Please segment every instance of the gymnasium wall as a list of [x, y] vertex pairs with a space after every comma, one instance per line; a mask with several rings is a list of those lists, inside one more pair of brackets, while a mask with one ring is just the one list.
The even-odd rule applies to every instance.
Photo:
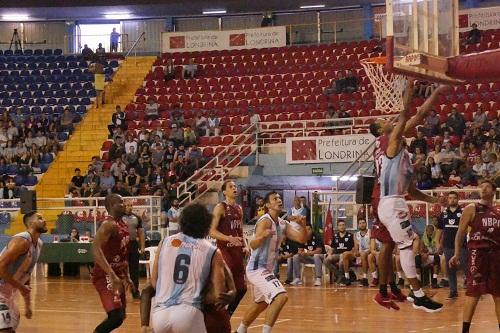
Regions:
[[18, 29], [19, 36], [23, 35], [23, 40], [28, 43], [23, 47], [27, 49], [65, 49], [65, 42], [68, 29], [65, 22], [29, 22], [25, 23], [5, 22], [0, 22], [0, 43], [1, 41], [0, 49], [8, 49], [10, 41], [12, 37], [14, 29]]

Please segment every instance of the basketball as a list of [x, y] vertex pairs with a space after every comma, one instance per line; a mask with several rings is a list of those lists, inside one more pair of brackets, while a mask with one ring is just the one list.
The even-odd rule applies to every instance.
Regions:
[[0, 331], [23, 333], [43, 332], [106, 333], [315, 333], [346, 332], [381, 333], [498, 332], [500, 204], [500, 30], [498, 1], [416, 0], [358, 1], [220, 1], [139, 5], [140, 0], [114, 9], [110, 0], [90, 4], [77, 0], [65, 5], [42, 0], [27, 6], [7, 0], [0, 12], [4, 37], [0, 47]]

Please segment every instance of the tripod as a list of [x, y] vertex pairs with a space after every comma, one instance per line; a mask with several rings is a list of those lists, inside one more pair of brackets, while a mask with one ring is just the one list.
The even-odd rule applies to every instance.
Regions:
[[18, 49], [22, 51], [22, 44], [20, 39], [18, 33], [17, 29], [14, 29], [9, 48], [10, 51], [12, 48], [13, 43], [14, 45], [14, 50], [17, 51]]

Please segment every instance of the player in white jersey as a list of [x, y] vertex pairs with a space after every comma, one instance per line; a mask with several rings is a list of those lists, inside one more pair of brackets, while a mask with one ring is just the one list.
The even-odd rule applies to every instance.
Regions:
[[[211, 224], [212, 216], [202, 204], [191, 204], [185, 208], [181, 214], [179, 223], [181, 232], [163, 240], [157, 252], [152, 274], [152, 285], [156, 289], [155, 300], [152, 315], [152, 324], [155, 333], [183, 333], [187, 332], [206, 333], [202, 306], [202, 302], [215, 303], [225, 289], [224, 264], [222, 256], [217, 248], [204, 238], [208, 235]], [[205, 288], [210, 284], [212, 293], [205, 296]]]
[[40, 238], [41, 234], [47, 232], [47, 228], [46, 223], [42, 216], [35, 211], [26, 214], [23, 218], [23, 222], [28, 229], [14, 236], [0, 254], [0, 332], [6, 332], [10, 333], [15, 332], [19, 324], [20, 318], [20, 314], [15, 301], [17, 298], [17, 289], [22, 294], [25, 304], [25, 317], [31, 319], [32, 315], [30, 295], [31, 290], [29, 285], [31, 274], [38, 260], [42, 245]]
[[251, 252], [251, 256], [246, 268], [247, 278], [252, 286], [254, 299], [254, 303], [250, 305], [243, 318], [242, 322], [238, 328], [237, 333], [246, 333], [248, 328], [251, 324], [263, 311], [267, 309], [262, 332], [267, 333], [271, 332], [273, 326], [288, 299], [286, 292], [280, 281], [272, 273], [275, 265], [281, 242], [286, 238], [302, 244], [306, 243], [308, 238], [304, 218], [297, 221], [298, 227], [294, 228], [286, 221], [280, 218], [279, 216], [283, 208], [282, 200], [279, 194], [275, 192], [269, 192], [265, 198], [265, 206], [268, 212], [259, 218], [256, 224], [255, 232], [255, 236], [250, 242]]
[[404, 94], [404, 107], [393, 130], [390, 135], [387, 149], [382, 162], [382, 167], [379, 179], [380, 185], [380, 200], [378, 208], [378, 213], [381, 223], [385, 225], [400, 251], [400, 259], [403, 270], [414, 292], [414, 308], [420, 309], [430, 312], [440, 311], [443, 305], [436, 302], [426, 296], [417, 277], [413, 242], [416, 236], [412, 230], [408, 206], [404, 198], [408, 194], [414, 199], [431, 203], [438, 203], [438, 198], [426, 195], [417, 189], [413, 177], [413, 167], [410, 156], [403, 146], [403, 134], [406, 123], [410, 117], [411, 99], [413, 88], [411, 79]]

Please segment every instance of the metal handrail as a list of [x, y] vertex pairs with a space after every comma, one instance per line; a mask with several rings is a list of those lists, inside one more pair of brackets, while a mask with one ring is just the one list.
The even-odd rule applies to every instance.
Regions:
[[127, 52], [125, 55], [125, 57], [128, 57], [133, 50], [134, 50], [138, 43], [142, 36], [143, 37], [144, 35], [144, 41], [145, 39], [145, 31], [143, 31], [140, 35], [132, 45], [132, 46]]

